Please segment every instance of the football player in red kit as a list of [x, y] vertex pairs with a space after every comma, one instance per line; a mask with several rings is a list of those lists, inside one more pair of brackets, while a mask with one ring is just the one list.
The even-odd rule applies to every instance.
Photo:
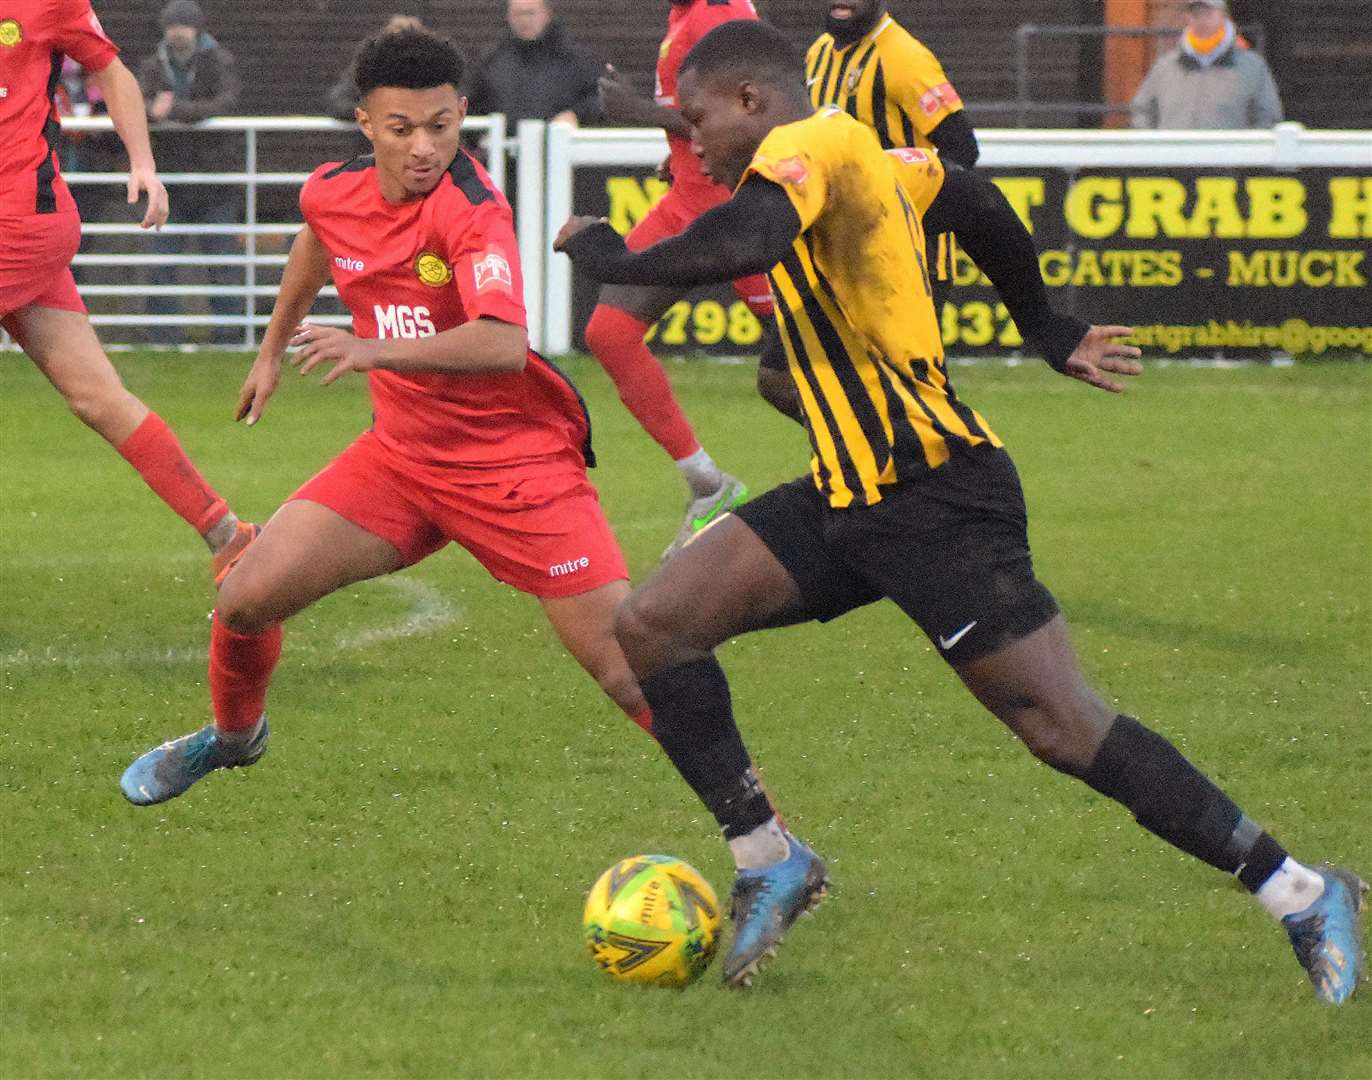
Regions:
[[[645, 343], [645, 334], [683, 294], [674, 287], [604, 286], [584, 335], [589, 348], [614, 381], [622, 400], [650, 436], [673, 458], [691, 490], [685, 518], [667, 554], [746, 497], [747, 490], [739, 480], [723, 472], [702, 446], [676, 400], [666, 374]], [[622, 122], [664, 128], [668, 139], [671, 188], [661, 202], [627, 235], [629, 249], [642, 250], [682, 232], [701, 214], [728, 200], [731, 191], [705, 174], [690, 145], [690, 128], [680, 116], [676, 93], [678, 68], [694, 44], [720, 23], [758, 17], [751, 0], [673, 0], [666, 33], [657, 62], [655, 103], [638, 96], [611, 68], [599, 84], [609, 117]], [[754, 275], [733, 283], [737, 293], [756, 315], [771, 316], [772, 299], [765, 275]]]
[[104, 96], [115, 127], [129, 154], [128, 203], [147, 197], [143, 228], [162, 227], [168, 216], [167, 192], [158, 177], [149, 141], [141, 91], [86, 0], [6, 0], [0, 7], [0, 323], [56, 388], [76, 415], [117, 449], [165, 503], [203, 536], [211, 550], [216, 578], [254, 535], [255, 527], [239, 521], [192, 464], [167, 424], [124, 387], [89, 322], [69, 266], [80, 243], [80, 221], [74, 200], [59, 171], [56, 144], [61, 129], [52, 99], [65, 55], [81, 63]]
[[[120, 785], [127, 799], [142, 806], [174, 798], [213, 769], [252, 764], [262, 754], [269, 734], [263, 712], [268, 683], [281, 651], [282, 621], [345, 585], [409, 567], [452, 541], [464, 546], [498, 579], [538, 598], [561, 641], [613, 700], [645, 729], [651, 729], [647, 707], [613, 636], [613, 613], [629, 590], [627, 568], [585, 471], [592, 463], [589, 420], [579, 394], [559, 371], [529, 348], [510, 206], [482, 168], [458, 144], [467, 101], [458, 94], [463, 62], [452, 43], [426, 31], [407, 30], [371, 37], [357, 53], [358, 120], [375, 153], [315, 170], [300, 193], [305, 224], [294, 242], [267, 333], [240, 396], [238, 416], [255, 425], [276, 388], [288, 344], [303, 374], [322, 368], [326, 385], [350, 372], [368, 373], [374, 424], [283, 505], [225, 579], [212, 622], [209, 674], [214, 723], [150, 751], [129, 766]], [[330, 275], [353, 316], [353, 332], [301, 322]]]

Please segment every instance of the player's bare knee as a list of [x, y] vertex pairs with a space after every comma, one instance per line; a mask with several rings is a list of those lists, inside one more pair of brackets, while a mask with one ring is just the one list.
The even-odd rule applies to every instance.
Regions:
[[279, 621], [269, 607], [268, 598], [262, 589], [255, 587], [250, 575], [244, 575], [239, 567], [234, 569], [220, 587], [216, 605], [216, 614], [221, 623], [238, 634], [258, 634], [269, 628], [273, 623]]
[[1089, 766], [1108, 728], [1109, 718], [1104, 715], [1102, 706], [1093, 698], [1080, 701], [1046, 702], [1021, 710], [1008, 722], [1030, 752], [1037, 758], [1055, 769], [1076, 775]]

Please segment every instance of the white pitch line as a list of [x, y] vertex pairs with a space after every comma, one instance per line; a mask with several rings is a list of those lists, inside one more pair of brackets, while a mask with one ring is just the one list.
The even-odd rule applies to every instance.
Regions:
[[[459, 621], [463, 613], [449, 602], [437, 588], [424, 582], [407, 578], [386, 577], [374, 580], [378, 584], [410, 600], [410, 610], [395, 623], [338, 636], [331, 649], [305, 644], [289, 648], [294, 655], [328, 652], [365, 650], [382, 643], [430, 634]], [[117, 649], [99, 653], [62, 654], [50, 645], [39, 653], [21, 649], [0, 656], [0, 668], [18, 668], [43, 666], [82, 667], [126, 667], [153, 664], [204, 664], [207, 659], [207, 648], [166, 647], [142, 649]]]

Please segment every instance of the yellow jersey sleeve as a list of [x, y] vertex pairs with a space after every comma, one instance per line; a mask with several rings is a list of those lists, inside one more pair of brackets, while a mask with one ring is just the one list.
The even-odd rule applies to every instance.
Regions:
[[811, 227], [824, 210], [828, 194], [828, 162], [833, 157], [834, 139], [819, 130], [812, 119], [774, 128], [760, 144], [742, 179], [757, 175], [775, 183], [786, 193], [798, 215], [803, 230]]
[[921, 134], [927, 135], [949, 115], [962, 109], [963, 103], [934, 53], [912, 36], [905, 34], [882, 60], [886, 71], [886, 84], [888, 96], [905, 111]]
[[893, 148], [885, 153], [895, 161], [901, 185], [914, 206], [922, 217], [937, 196], [943, 185], [946, 173], [936, 152], [910, 148]]

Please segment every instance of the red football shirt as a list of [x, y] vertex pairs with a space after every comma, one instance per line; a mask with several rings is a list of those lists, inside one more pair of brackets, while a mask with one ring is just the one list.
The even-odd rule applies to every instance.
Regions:
[[[374, 159], [369, 155], [345, 164], [329, 163], [316, 170], [301, 189], [300, 204], [305, 220], [332, 257], [332, 277], [353, 318], [353, 331], [362, 338], [416, 338], [435, 335], [483, 316], [525, 327], [522, 280], [510, 207], [484, 169], [462, 149], [436, 188], [422, 199], [392, 205], [381, 194]], [[406, 374], [376, 370], [368, 373], [376, 434], [387, 447], [413, 464], [465, 470], [517, 469], [521, 475], [543, 475], [589, 464], [589, 420], [577, 390], [554, 366], [531, 350], [524, 370], [517, 374]]]
[[[692, 0], [687, 4], [671, 4], [667, 35], [661, 43], [657, 65], [655, 98], [659, 105], [679, 110], [677, 94], [678, 75], [683, 62], [693, 46], [711, 30], [723, 23], [739, 19], [759, 19], [752, 0]], [[721, 201], [720, 194], [728, 195], [727, 190], [703, 174], [700, 162], [692, 152], [689, 139], [669, 134], [670, 164], [673, 186], [678, 195], [708, 207]]]
[[63, 57], [67, 54], [89, 71], [103, 71], [120, 52], [104, 32], [88, 0], [3, 0], [0, 4], [0, 217], [76, 211], [75, 204], [59, 172], [55, 145], [61, 129], [52, 98], [59, 80]]

